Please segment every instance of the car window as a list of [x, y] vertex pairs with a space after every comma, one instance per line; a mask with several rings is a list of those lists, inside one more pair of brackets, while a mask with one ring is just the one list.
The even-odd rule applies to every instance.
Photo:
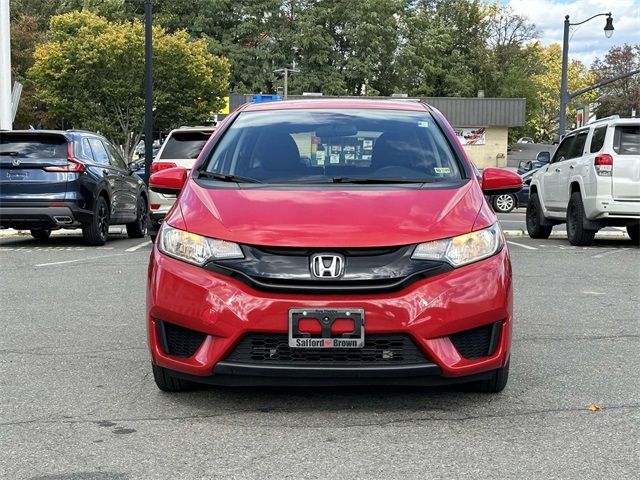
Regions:
[[32, 134], [16, 134], [3, 132], [0, 138], [0, 155], [8, 155], [22, 158], [37, 159], [67, 158], [68, 154], [68, 146], [67, 139], [60, 135]]
[[120, 154], [117, 149], [107, 142], [103, 142], [106, 147], [110, 160], [111, 165], [117, 168], [123, 169], [127, 169], [127, 166], [124, 160]]
[[243, 112], [228, 129], [204, 165], [207, 171], [246, 177], [264, 182], [328, 183], [336, 181], [360, 179], [395, 179], [425, 182], [458, 179], [463, 177], [456, 157], [445, 137], [429, 113], [382, 110], [347, 110], [301, 109], [263, 112]]
[[536, 160], [542, 163], [549, 163], [551, 155], [551, 153], [547, 151], [542, 151], [537, 153]]
[[175, 159], [196, 159], [213, 132], [192, 131], [194, 132], [174, 132], [167, 140], [161, 155], [162, 160]]
[[617, 125], [615, 129], [613, 144], [613, 148], [616, 153], [620, 155], [640, 155], [640, 125]]
[[553, 159], [552, 163], [560, 162], [569, 158], [569, 152], [573, 143], [575, 139], [575, 135], [571, 135], [562, 140], [555, 153]]
[[580, 157], [583, 155], [587, 137], [588, 135], [588, 130], [580, 131], [576, 136], [575, 141], [571, 145], [568, 156], [569, 159]]
[[606, 125], [595, 128], [592, 136], [590, 148], [590, 153], [594, 153], [599, 152], [602, 148], [604, 144], [607, 129], [607, 125]]
[[95, 161], [92, 151], [87, 138], [83, 138], [79, 144], [79, 154], [82, 158], [92, 162]]
[[100, 140], [95, 138], [88, 139], [91, 149], [93, 153], [93, 156], [96, 162], [103, 165], [109, 165], [109, 158], [106, 150], [103, 144]]

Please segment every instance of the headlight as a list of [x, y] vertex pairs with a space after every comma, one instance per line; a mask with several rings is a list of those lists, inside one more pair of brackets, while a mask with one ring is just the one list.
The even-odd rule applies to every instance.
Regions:
[[488, 257], [496, 253], [500, 248], [502, 244], [502, 238], [499, 225], [497, 223], [488, 228], [451, 238], [427, 242], [417, 245], [412, 255], [412, 259], [424, 260], [437, 260], [446, 261], [456, 268]]
[[159, 239], [158, 247], [160, 251], [168, 255], [176, 258], [196, 265], [201, 266], [211, 260], [215, 260], [239, 258], [243, 258], [244, 256], [238, 244], [231, 242], [209, 238], [193, 233], [174, 228], [164, 223], [159, 234]]

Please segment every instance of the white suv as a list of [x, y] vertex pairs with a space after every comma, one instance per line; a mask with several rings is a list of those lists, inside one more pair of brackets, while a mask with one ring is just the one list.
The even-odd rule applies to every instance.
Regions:
[[569, 133], [558, 146], [549, 164], [534, 174], [530, 187], [530, 196], [527, 208], [526, 221], [528, 233], [531, 238], [549, 238], [553, 225], [566, 222], [569, 241], [572, 245], [586, 246], [591, 244], [597, 231], [606, 226], [625, 226], [629, 235], [635, 244], [639, 243], [640, 223], [640, 119], [613, 117], [602, 119]]
[[[151, 165], [151, 174], [169, 168], [178, 166], [191, 169], [202, 149], [216, 128], [207, 126], [205, 127], [184, 127], [172, 130], [166, 138]], [[149, 190], [150, 203], [150, 218], [149, 235], [155, 240], [160, 224], [176, 200], [176, 195], [165, 195]]]

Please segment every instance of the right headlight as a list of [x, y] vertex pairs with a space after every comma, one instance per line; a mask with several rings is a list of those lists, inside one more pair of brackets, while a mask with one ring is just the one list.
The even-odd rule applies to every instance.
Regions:
[[211, 260], [219, 260], [239, 258], [245, 258], [239, 245], [235, 243], [206, 237], [190, 232], [174, 228], [163, 222], [157, 241], [159, 250], [168, 255], [186, 262], [201, 266]]
[[425, 260], [435, 260], [446, 261], [455, 267], [466, 265], [493, 255], [502, 247], [502, 237], [499, 225], [496, 223], [487, 228], [466, 234], [446, 239], [438, 240], [423, 243], [417, 245], [412, 255], [412, 259]]

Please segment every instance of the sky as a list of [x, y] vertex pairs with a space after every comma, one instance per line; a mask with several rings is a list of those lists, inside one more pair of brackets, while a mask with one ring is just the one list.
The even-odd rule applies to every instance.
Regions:
[[610, 39], [606, 38], [603, 31], [607, 17], [598, 17], [578, 27], [571, 27], [569, 45], [569, 59], [581, 60], [588, 68], [596, 58], [603, 59], [609, 49], [614, 46], [621, 46], [625, 43], [632, 45], [640, 44], [640, 0], [503, 0], [502, 3], [510, 5], [516, 13], [528, 17], [542, 33], [540, 40], [543, 45], [554, 43], [562, 44], [564, 16], [568, 14], [572, 23], [582, 21], [595, 14], [611, 12], [613, 17], [614, 33]]

